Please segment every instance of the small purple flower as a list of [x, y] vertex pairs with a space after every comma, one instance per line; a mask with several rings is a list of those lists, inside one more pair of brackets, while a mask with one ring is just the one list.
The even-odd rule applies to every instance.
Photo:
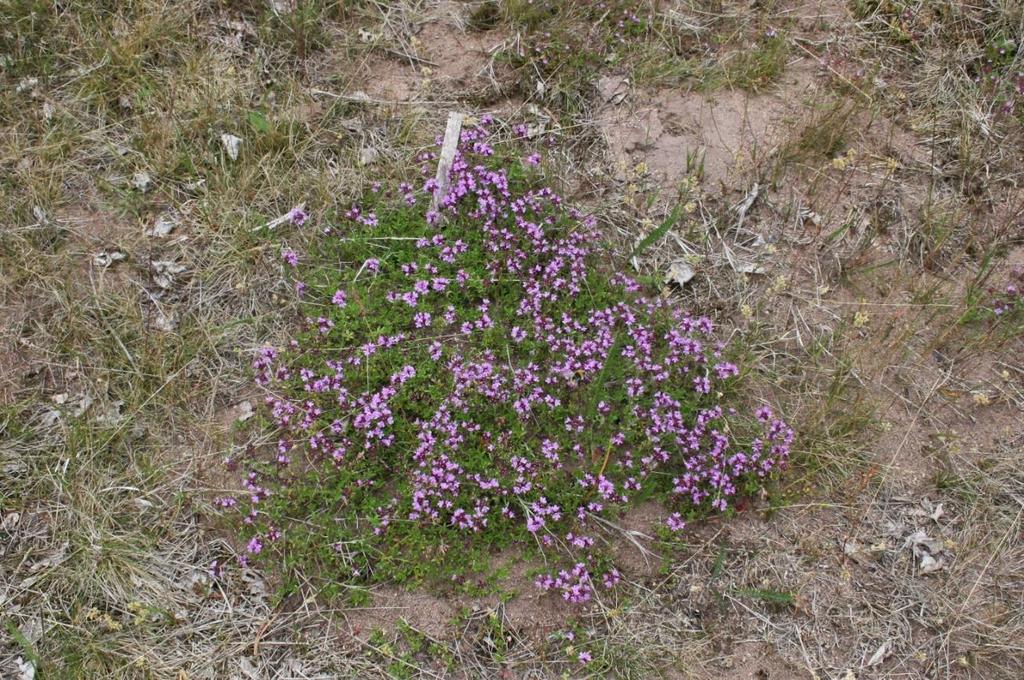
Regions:
[[587, 651], [580, 651], [577, 657], [580, 664], [585, 665], [589, 664], [592, 660], [592, 654]]
[[332, 304], [340, 308], [344, 308], [347, 303], [347, 298], [346, 294], [343, 290], [339, 289], [335, 291], [332, 297]]
[[686, 528], [686, 523], [684, 522], [680, 513], [675, 512], [666, 519], [666, 525], [672, 532], [679, 532]]
[[309, 216], [301, 207], [295, 207], [288, 214], [288, 218], [291, 223], [296, 226], [302, 226], [307, 220]]
[[724, 379], [729, 377], [739, 375], [739, 369], [735, 364], [728, 362], [724, 362], [715, 365], [714, 369], [717, 377], [720, 379]]
[[334, 322], [332, 320], [325, 317], [319, 317], [316, 322], [317, 327], [320, 334], [325, 335], [329, 333], [334, 326]]
[[283, 248], [281, 252], [281, 256], [283, 261], [287, 264], [293, 267], [297, 266], [298, 262], [298, 256], [296, 252], [290, 248]]

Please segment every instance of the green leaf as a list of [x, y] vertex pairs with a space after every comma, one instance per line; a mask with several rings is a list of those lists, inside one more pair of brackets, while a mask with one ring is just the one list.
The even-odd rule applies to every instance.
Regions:
[[250, 111], [247, 116], [248, 123], [252, 128], [255, 131], [260, 134], [269, 134], [271, 127], [268, 120], [260, 111]]
[[39, 658], [31, 642], [27, 639], [19, 628], [12, 621], [5, 621], [5, 626], [12, 639], [17, 642], [22, 649], [24, 653], [32, 662], [38, 666], [40, 662]]
[[681, 210], [681, 206], [677, 205], [666, 219], [656, 228], [639, 242], [629, 256], [634, 257], [639, 255], [652, 245], [662, 238], [677, 221]]

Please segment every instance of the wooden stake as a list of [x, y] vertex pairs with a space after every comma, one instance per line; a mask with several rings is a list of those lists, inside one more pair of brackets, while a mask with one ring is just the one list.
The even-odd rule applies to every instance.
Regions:
[[461, 113], [453, 112], [448, 115], [447, 123], [435, 179], [437, 186], [433, 194], [430, 209], [436, 212], [440, 202], [447, 193], [449, 188], [449, 176], [460, 137], [463, 118]]

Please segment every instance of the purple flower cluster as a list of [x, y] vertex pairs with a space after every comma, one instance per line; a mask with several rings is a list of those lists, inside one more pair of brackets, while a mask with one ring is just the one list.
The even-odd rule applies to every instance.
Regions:
[[[518, 186], [493, 155], [486, 116], [479, 127], [465, 130], [438, 213], [418, 213], [418, 235], [401, 258], [357, 258], [342, 290], [335, 283], [306, 295], [320, 316], [307, 318], [309, 332], [284, 349], [262, 348], [252, 362], [256, 384], [266, 391], [265, 409], [280, 435], [270, 461], [253, 460], [246, 473], [243, 500], [219, 499], [224, 508], [238, 505], [251, 529], [245, 560], [266, 552], [268, 543], [288, 535], [287, 524], [272, 522], [267, 507], [307, 469], [321, 470], [324, 481], [344, 471], [352, 476], [345, 498], [375, 498], [376, 518], [357, 538], [383, 545], [397, 528], [433, 527], [465, 536], [521, 530], [543, 550], [561, 548], [573, 554], [574, 566], [537, 579], [537, 586], [578, 604], [592, 599], [595, 580], [610, 589], [622, 576], [614, 569], [596, 567], [593, 517], [660, 492], [678, 507], [724, 511], [749, 482], [756, 484], [787, 463], [794, 433], [765, 406], [749, 421], [754, 429], [744, 446], [735, 438], [741, 419], [719, 402], [740, 368], [725, 358], [728, 347], [716, 342], [711, 319], [689, 314], [665, 297], [646, 295], [642, 285], [625, 274], [607, 271], [607, 255], [594, 218], [565, 205], [552, 187]], [[355, 204], [346, 214], [347, 222], [324, 238], [387, 224], [392, 208], [378, 202], [373, 212]], [[419, 189], [401, 183], [396, 196], [401, 210], [420, 210], [437, 186], [428, 178]], [[686, 526], [678, 511], [665, 522], [673, 532]], [[296, 268], [299, 255], [284, 249], [282, 259]], [[428, 176], [433, 154], [421, 157]]]
[[586, 564], [579, 561], [569, 570], [562, 570], [554, 575], [546, 575], [539, 577], [535, 582], [538, 588], [547, 591], [558, 591], [565, 601], [578, 604], [586, 603], [592, 598], [593, 588], [590, 573]]

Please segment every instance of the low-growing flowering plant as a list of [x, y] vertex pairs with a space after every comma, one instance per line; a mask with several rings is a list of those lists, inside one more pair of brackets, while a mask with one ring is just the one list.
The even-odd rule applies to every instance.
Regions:
[[1019, 47], [1016, 41], [997, 35], [986, 46], [984, 55], [979, 57], [972, 66], [975, 81], [981, 90], [991, 97], [997, 114], [1008, 116], [1015, 115], [1023, 120], [1024, 112], [1020, 110], [1020, 103], [1024, 95], [1024, 70], [1020, 70]]
[[[263, 347], [252, 360], [256, 384], [265, 392], [263, 424], [275, 431], [277, 444], [228, 461], [243, 474], [244, 493], [217, 502], [241, 514], [243, 563], [272, 560], [285, 573], [336, 585], [387, 579], [461, 578], [486, 571], [494, 551], [513, 545], [544, 558], [549, 567], [535, 579], [538, 587], [580, 604], [619, 582], [620, 574], [603, 550], [600, 519], [650, 497], [664, 501], [667, 532], [683, 531], [686, 518], [727, 509], [737, 497], [754, 491], [787, 462], [794, 432], [765, 405], [747, 416], [724, 402], [739, 393], [740, 370], [708, 317], [690, 313], [617, 267], [621, 261], [602, 238], [595, 218], [566, 205], [559, 194], [541, 181], [534, 154], [497, 157], [486, 116], [479, 126], [463, 131], [448, 191], [431, 212], [432, 179], [391, 192], [377, 185], [326, 229], [311, 253], [281, 249], [286, 271], [301, 281], [307, 317], [300, 332], [285, 347]], [[433, 171], [434, 153], [420, 156], [425, 178]]]
[[996, 318], [1013, 316], [1018, 313], [1024, 312], [1024, 268], [1018, 266], [1013, 268], [1010, 273], [1010, 280], [1001, 291], [993, 291], [992, 310]]

